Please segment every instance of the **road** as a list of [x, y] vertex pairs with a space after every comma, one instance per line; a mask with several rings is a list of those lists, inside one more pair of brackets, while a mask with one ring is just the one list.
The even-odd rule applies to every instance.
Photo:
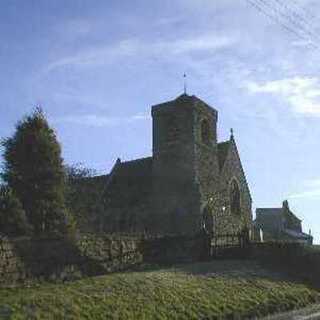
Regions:
[[320, 304], [316, 304], [301, 310], [293, 311], [274, 315], [262, 318], [259, 320], [315, 320], [319, 319], [320, 320]]

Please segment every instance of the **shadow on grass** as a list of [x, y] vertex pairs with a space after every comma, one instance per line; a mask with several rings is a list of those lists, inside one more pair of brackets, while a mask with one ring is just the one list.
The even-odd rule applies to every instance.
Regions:
[[319, 287], [297, 274], [285, 268], [282, 268], [253, 259], [213, 259], [213, 260], [197, 262], [181, 263], [148, 264], [142, 264], [127, 271], [130, 272], [132, 271], [137, 272], [155, 272], [161, 270], [166, 270], [174, 272], [184, 273], [196, 276], [207, 277], [219, 277], [233, 279], [242, 279], [249, 281], [257, 279], [261, 280], [263, 279], [273, 281], [281, 281], [290, 282], [296, 284], [303, 284], [319, 291], [320, 287]]

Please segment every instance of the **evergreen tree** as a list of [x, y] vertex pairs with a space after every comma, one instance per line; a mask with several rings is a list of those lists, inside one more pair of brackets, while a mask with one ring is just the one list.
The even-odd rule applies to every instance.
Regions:
[[13, 136], [2, 141], [2, 145], [4, 148], [4, 170], [2, 177], [5, 182], [13, 191], [22, 204], [28, 220], [32, 226], [36, 235], [43, 234], [62, 234], [66, 232], [71, 222], [65, 206], [64, 191], [65, 193], [65, 176], [61, 154], [61, 149], [54, 132], [49, 126], [47, 121], [41, 109], [36, 109], [32, 114], [26, 117], [16, 125], [16, 130]]
[[31, 231], [31, 226], [28, 224], [25, 213], [20, 202], [17, 197], [13, 194], [12, 190], [6, 186], [0, 186], [0, 233], [16, 236], [19, 235], [28, 235]]

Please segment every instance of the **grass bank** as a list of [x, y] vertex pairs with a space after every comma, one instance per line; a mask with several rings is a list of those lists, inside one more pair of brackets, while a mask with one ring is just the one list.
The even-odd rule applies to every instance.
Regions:
[[271, 272], [251, 261], [215, 261], [215, 262], [180, 265], [170, 268], [151, 269], [142, 271], [119, 273], [85, 279], [70, 283], [60, 284], [50, 284], [46, 283], [30, 288], [24, 288], [0, 289], [0, 319], [7, 319], [143, 319], [228, 319], [261, 316], [280, 311], [284, 311], [303, 307], [319, 300], [319, 293], [303, 284], [297, 283], [283, 274]]

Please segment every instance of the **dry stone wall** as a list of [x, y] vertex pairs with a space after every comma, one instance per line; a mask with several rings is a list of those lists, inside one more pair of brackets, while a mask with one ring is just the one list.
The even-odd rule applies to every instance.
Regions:
[[74, 241], [68, 241], [60, 239], [42, 239], [20, 238], [11, 239], [1, 236], [0, 239], [0, 284], [7, 285], [27, 281], [34, 279], [41, 279], [59, 281], [71, 280], [85, 276], [96, 275], [125, 269], [131, 266], [142, 262], [141, 239], [136, 237], [83, 235]]
[[85, 235], [80, 238], [77, 243], [77, 248], [79, 249], [81, 257], [86, 257], [87, 261], [85, 262], [93, 262], [100, 268], [103, 273], [121, 270], [142, 262], [143, 258], [142, 247], [142, 239], [137, 237], [121, 236], [117, 236], [103, 235], [98, 237], [94, 235], [91, 234]]
[[0, 237], [0, 283], [4, 282], [9, 283], [14, 282], [18, 280], [25, 279], [26, 275], [25, 265], [19, 256], [15, 254], [15, 251], [13, 245], [9, 240], [4, 237]]
[[144, 263], [150, 264], [157, 263], [164, 264], [176, 262], [196, 261], [208, 258], [209, 248], [209, 239], [205, 233], [200, 233], [194, 236], [174, 236], [146, 238], [118, 235], [98, 235], [90, 234], [82, 235], [72, 242], [59, 239], [41, 239], [21, 238], [9, 239], [5, 237], [0, 237], [0, 286], [14, 285], [31, 281], [46, 280], [58, 282], [78, 279], [87, 276], [93, 276], [126, 269]]

